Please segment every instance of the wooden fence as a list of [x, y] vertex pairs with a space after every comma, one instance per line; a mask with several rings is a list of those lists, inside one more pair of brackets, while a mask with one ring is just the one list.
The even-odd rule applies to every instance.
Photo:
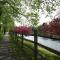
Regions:
[[[37, 43], [37, 32], [38, 31], [34, 30], [34, 41], [33, 41], [26, 39], [23, 40], [23, 34], [21, 34], [22, 36], [22, 49], [23, 47], [23, 42], [24, 40], [34, 43], [34, 60], [38, 60], [38, 56], [37, 55], [38, 53], [37, 46], [40, 46], [48, 50], [48, 51], [52, 51], [51, 52], [60, 56], [60, 52], [50, 48], [39, 43]], [[20, 33], [17, 33], [13, 32], [15, 33], [15, 36], [18, 36], [16, 35]], [[18, 44], [18, 40], [17, 38], [17, 42]], [[46, 60], [48, 60], [47, 58]]]

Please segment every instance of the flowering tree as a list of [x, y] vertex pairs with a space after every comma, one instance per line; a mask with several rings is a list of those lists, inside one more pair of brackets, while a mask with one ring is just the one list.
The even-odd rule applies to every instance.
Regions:
[[30, 35], [32, 32], [32, 28], [31, 27], [21, 26], [19, 27], [14, 27], [13, 31], [17, 33], [18, 33], [26, 35]]
[[48, 25], [44, 25], [43, 27], [43, 31], [48, 35], [52, 36], [55, 35], [59, 36], [60, 34], [60, 18], [55, 18], [57, 19], [53, 19]]
[[[30, 35], [32, 32], [32, 28], [31, 27], [21, 26], [19, 27], [15, 27], [11, 30], [14, 32], [18, 34], [21, 34], [23, 36], [21, 37], [22, 39], [22, 49], [23, 47], [23, 38], [24, 36], [23, 35]], [[17, 45], [18, 43], [18, 38], [17, 40]]]
[[60, 35], [60, 18], [57, 18], [52, 21], [50, 23], [51, 28], [50, 28], [53, 35]]

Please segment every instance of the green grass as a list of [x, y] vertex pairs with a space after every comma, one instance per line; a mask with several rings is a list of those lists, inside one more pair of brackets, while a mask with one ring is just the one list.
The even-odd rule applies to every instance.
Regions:
[[48, 60], [60, 60], [60, 56], [57, 55], [41, 47], [39, 47], [39, 52], [44, 56], [48, 57]]
[[[34, 55], [33, 56], [33, 51], [25, 45], [24, 45], [22, 49], [21, 45], [21, 40], [17, 46], [14, 42], [14, 45], [13, 43], [11, 47], [13, 48], [13, 51], [16, 51], [14, 52], [16, 56], [16, 60], [32, 60]], [[16, 49], [14, 49], [14, 48], [15, 48]]]
[[[38, 47], [38, 53], [40, 53], [43, 57], [47, 57], [48, 60], [60, 60], [60, 56], [57, 55], [43, 48], [39, 46]], [[26, 45], [31, 47], [29, 48], [33, 48], [33, 43], [26, 41], [23, 42], [26, 44], [28, 44]]]
[[[17, 46], [16, 41], [15, 44], [13, 40], [13, 42], [11, 47], [12, 47], [14, 52], [16, 56], [16, 60], [34, 60], [34, 44], [28, 41], [25, 41], [24, 39], [24, 45], [22, 49], [21, 45], [22, 47], [21, 40], [20, 38]], [[38, 47], [38, 60], [45, 60], [46, 57], [48, 60], [60, 60], [60, 56], [57, 55], [39, 46]]]

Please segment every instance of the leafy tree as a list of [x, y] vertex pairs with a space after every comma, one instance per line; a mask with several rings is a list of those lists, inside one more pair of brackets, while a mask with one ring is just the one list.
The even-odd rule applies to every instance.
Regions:
[[23, 14], [21, 15], [27, 18], [28, 22], [30, 22], [32, 26], [37, 26], [38, 24], [39, 18], [40, 20], [39, 13], [47, 14], [46, 13], [48, 14], [45, 16], [51, 16], [50, 13], [51, 15], [53, 11], [57, 9], [58, 6], [59, 8], [60, 4], [59, 6], [60, 2], [59, 0], [58, 1], [56, 0], [48, 0], [50, 1], [46, 0], [21, 0], [20, 3], [21, 7], [20, 5], [21, 10], [20, 10]]
[[[4, 23], [3, 24], [4, 32], [10, 29], [10, 27], [11, 29], [13, 25], [14, 27], [14, 17], [16, 17], [18, 13], [18, 8], [16, 4], [17, 4], [17, 1], [15, 0], [1, 0], [0, 3], [1, 3], [0, 6], [0, 22]], [[15, 4], [15, 2], [16, 2], [16, 3]]]
[[44, 34], [43, 29], [43, 25], [41, 25], [37, 27], [37, 31], [39, 36], [43, 36]]
[[[49, 15], [54, 11], [52, 10], [56, 10], [56, 8], [60, 6], [59, 3], [60, 5], [60, 1], [58, 0], [48, 0], [50, 1], [46, 0], [1, 0], [0, 3], [0, 21], [2, 21], [5, 27], [6, 28], [5, 24], [6, 25], [10, 25], [5, 22], [9, 22], [10, 19], [14, 22], [16, 19], [18, 22], [23, 21], [19, 18], [24, 17], [25, 17], [28, 22], [33, 26], [37, 26], [40, 18], [39, 15], [39, 13], [43, 12], [41, 13], [47, 13], [48, 16]], [[48, 14], [48, 13], [49, 13], [50, 14]], [[8, 17], [8, 18], [7, 19], [7, 17]], [[13, 24], [12, 23], [12, 25], [13, 25]]]

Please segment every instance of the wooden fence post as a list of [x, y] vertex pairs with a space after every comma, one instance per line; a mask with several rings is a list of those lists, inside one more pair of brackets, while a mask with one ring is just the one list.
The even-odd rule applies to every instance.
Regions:
[[23, 47], [23, 32], [22, 34], [22, 49]]
[[34, 29], [34, 60], [38, 60], [38, 59], [37, 52], [38, 54], [37, 47], [37, 29]]
[[16, 35], [16, 42], [18, 46], [18, 37], [16, 32], [15, 37]]

